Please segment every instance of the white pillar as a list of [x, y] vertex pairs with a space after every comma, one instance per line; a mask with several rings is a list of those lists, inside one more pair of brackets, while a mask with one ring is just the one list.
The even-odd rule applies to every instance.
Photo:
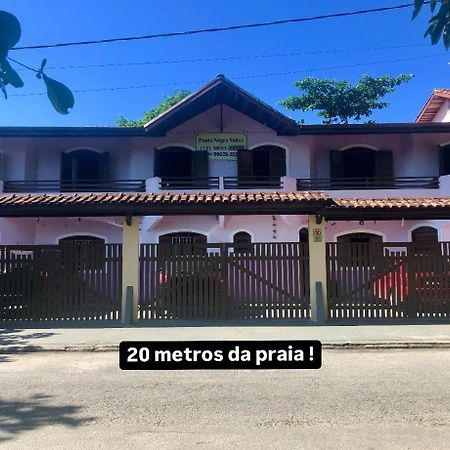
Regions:
[[[326, 254], [325, 221], [323, 218], [319, 224], [315, 215], [309, 215], [309, 258], [310, 282], [311, 320], [314, 322], [326, 320], [328, 311], [327, 302], [327, 277]], [[321, 299], [316, 290], [316, 282], [322, 282], [323, 304], [321, 305], [318, 303]]]
[[131, 318], [132, 322], [137, 321], [138, 304], [139, 294], [139, 249], [140, 245], [139, 234], [139, 229], [140, 219], [137, 217], [130, 217], [123, 223], [122, 256], [123, 254], [122, 263], [122, 321], [126, 321], [126, 294], [127, 286], [132, 286], [133, 290], [131, 314]]

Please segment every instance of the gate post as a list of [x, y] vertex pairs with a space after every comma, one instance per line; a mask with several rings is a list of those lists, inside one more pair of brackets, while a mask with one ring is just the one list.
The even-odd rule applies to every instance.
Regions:
[[[310, 294], [311, 314], [311, 321], [318, 322], [326, 321], [328, 317], [327, 275], [326, 249], [325, 226], [325, 219], [310, 214], [309, 219], [308, 235], [309, 251]], [[322, 286], [321, 295], [316, 288], [316, 282], [320, 282]], [[317, 302], [323, 302], [320, 306]]]
[[140, 248], [139, 235], [139, 227], [140, 221], [139, 217], [127, 217], [123, 224], [122, 233], [122, 253], [123, 257], [122, 264], [122, 295], [121, 316], [123, 324], [127, 319], [127, 287], [131, 286], [133, 289], [131, 315], [131, 321], [136, 322], [138, 318], [139, 284], [139, 252]]

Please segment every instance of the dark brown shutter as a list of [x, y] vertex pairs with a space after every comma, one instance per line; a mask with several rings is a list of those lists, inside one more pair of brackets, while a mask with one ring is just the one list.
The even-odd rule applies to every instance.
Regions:
[[198, 151], [196, 150], [191, 152], [191, 173], [192, 177], [208, 177], [208, 172], [209, 158], [208, 151]]
[[281, 177], [286, 176], [286, 154], [285, 149], [278, 147], [273, 147], [270, 151], [270, 175], [272, 176]]
[[375, 176], [378, 178], [393, 178], [394, 174], [393, 165], [393, 152], [390, 150], [379, 150], [375, 152]]
[[238, 174], [238, 178], [239, 177], [253, 176], [254, 171], [253, 170], [253, 152], [250, 150], [246, 150], [242, 149], [237, 151]]
[[99, 166], [98, 173], [98, 179], [101, 180], [108, 180], [109, 178], [109, 154], [110, 153], [107, 152], [99, 154], [98, 161]]
[[161, 159], [161, 154], [162, 150], [160, 149], [155, 149], [154, 152], [154, 177], [160, 177], [161, 175], [161, 163], [160, 165]]
[[4, 153], [2, 152], [0, 152], [0, 179], [3, 180], [4, 180], [5, 173], [4, 166]]
[[444, 146], [439, 146], [438, 150], [439, 152], [439, 176], [445, 175], [449, 174], [448, 173], [446, 162], [446, 154], [448, 150], [448, 148]]
[[64, 181], [71, 180], [72, 178], [72, 158], [70, 153], [61, 152], [61, 180], [66, 180]]
[[331, 179], [336, 179], [343, 178], [344, 176], [344, 164], [343, 155], [342, 151], [330, 150], [329, 155], [330, 153], [330, 175]]

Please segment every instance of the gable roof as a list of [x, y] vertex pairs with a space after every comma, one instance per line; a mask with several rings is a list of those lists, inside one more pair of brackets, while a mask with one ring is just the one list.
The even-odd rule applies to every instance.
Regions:
[[438, 88], [440, 89], [434, 89], [431, 95], [416, 118], [416, 122], [421, 123], [428, 122], [432, 122], [432, 121], [444, 102], [450, 98], [450, 89]]
[[221, 104], [225, 104], [260, 123], [276, 131], [278, 135], [294, 135], [298, 134], [298, 127], [297, 123], [267, 104], [258, 99], [228, 79], [223, 75], [220, 74], [214, 79], [149, 122], [145, 126], [146, 132], [152, 136], [163, 136], [170, 130], [214, 106]]

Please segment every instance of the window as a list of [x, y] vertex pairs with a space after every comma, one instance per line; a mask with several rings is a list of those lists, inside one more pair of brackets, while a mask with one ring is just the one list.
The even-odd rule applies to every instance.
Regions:
[[109, 177], [109, 153], [100, 153], [90, 150], [77, 150], [69, 153], [62, 152], [61, 157], [61, 180], [74, 182], [78, 181], [107, 180]]
[[238, 150], [238, 177], [282, 177], [286, 175], [286, 153], [285, 149], [277, 146], [268, 145], [255, 148], [252, 150]]
[[249, 233], [241, 231], [234, 234], [233, 238], [234, 248], [234, 252], [239, 254], [250, 253], [251, 253], [252, 249], [251, 241], [251, 237]]
[[61, 246], [61, 250], [63, 265], [80, 270], [101, 270], [104, 266], [106, 255], [106, 249], [104, 239], [98, 237], [86, 235], [74, 235], [59, 239], [59, 245]]
[[450, 174], [450, 145], [447, 145], [439, 147], [439, 175], [441, 176]]
[[330, 173], [331, 179], [346, 179], [359, 178], [366, 179], [381, 178], [389, 180], [393, 178], [393, 153], [389, 150], [374, 150], [362, 147], [356, 147], [341, 151], [330, 150]]
[[208, 177], [208, 151], [194, 151], [184, 147], [167, 147], [163, 149], [155, 149], [154, 176], [163, 178]]
[[428, 226], [421, 226], [412, 231], [413, 252], [423, 254], [441, 254], [440, 247], [438, 240], [438, 232], [435, 228]]
[[301, 228], [299, 231], [299, 242], [302, 243], [308, 243], [309, 239], [309, 237], [308, 228]]
[[337, 237], [337, 250], [338, 264], [342, 266], [360, 266], [375, 265], [376, 259], [382, 257], [383, 253], [383, 241], [381, 236], [371, 233], [360, 232], [356, 233], [350, 233]]

